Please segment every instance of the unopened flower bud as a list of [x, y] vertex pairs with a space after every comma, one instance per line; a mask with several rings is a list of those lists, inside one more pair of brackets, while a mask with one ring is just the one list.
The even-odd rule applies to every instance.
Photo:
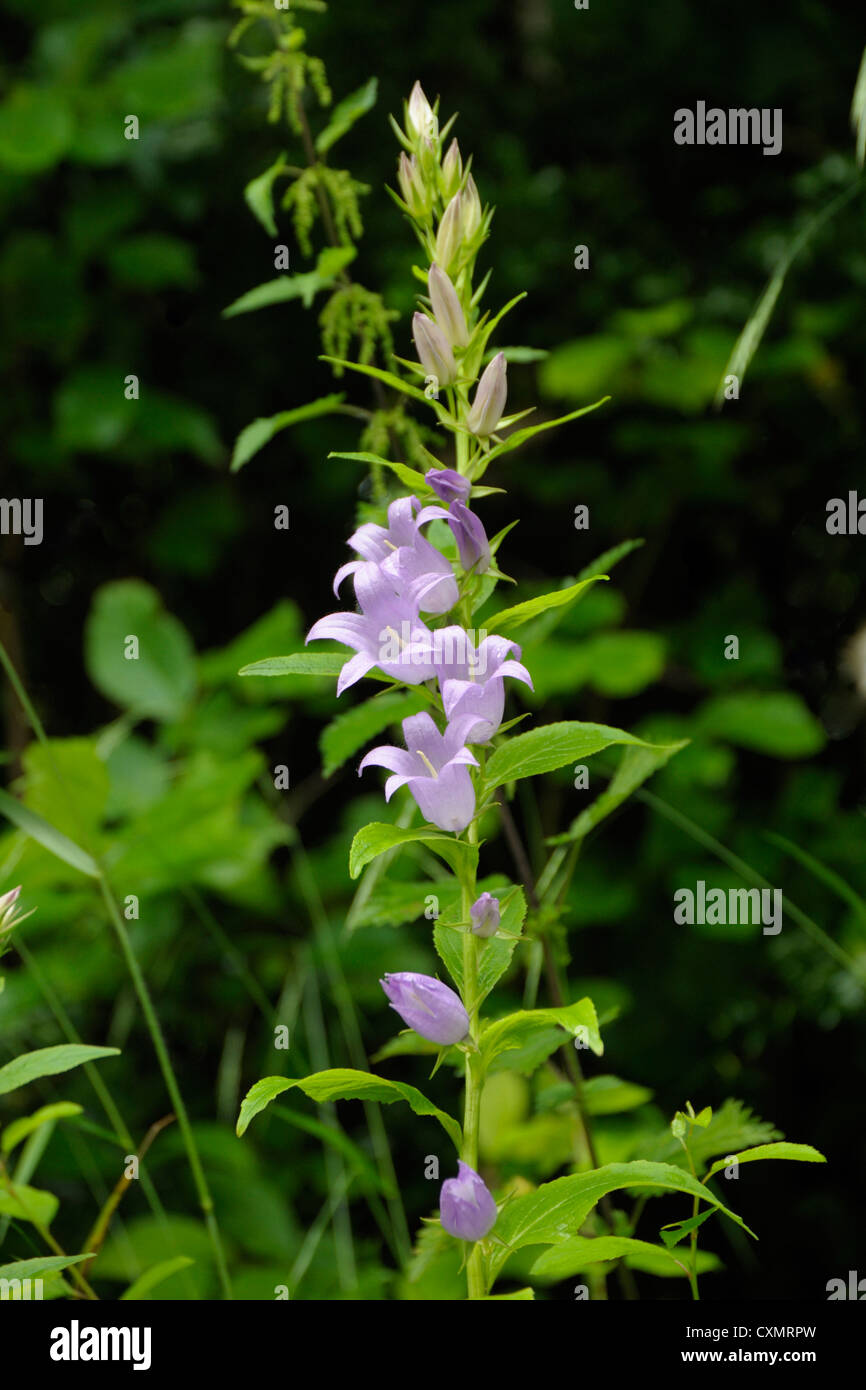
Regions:
[[412, 216], [419, 218], [426, 216], [431, 207], [429, 192], [426, 186], [416, 156], [408, 157], [405, 152], [401, 152], [398, 167], [398, 181], [402, 196]]
[[398, 1013], [407, 1025], [421, 1036], [442, 1046], [452, 1045], [463, 1040], [469, 1031], [469, 1017], [458, 995], [446, 985], [432, 977], [412, 972], [401, 972], [384, 976], [380, 983], [390, 1002], [391, 1007]]
[[485, 437], [493, 433], [502, 418], [507, 398], [507, 363], [503, 353], [499, 351], [488, 365], [481, 377], [476, 392], [473, 404], [467, 416], [466, 425], [470, 432], [478, 436]]
[[410, 139], [434, 138], [438, 133], [438, 122], [434, 112], [427, 99], [420, 82], [416, 81], [411, 92], [407, 110], [406, 127], [406, 132]]
[[483, 212], [481, 201], [476, 184], [471, 174], [469, 174], [463, 192], [464, 207], [463, 212], [463, 236], [467, 241], [474, 236], [481, 224]]
[[455, 470], [447, 468], [439, 469], [429, 469], [425, 476], [425, 480], [442, 502], [447, 506], [456, 501], [467, 502], [471, 492], [471, 484], [468, 479]]
[[465, 571], [480, 575], [486, 573], [491, 563], [491, 553], [489, 541], [482, 521], [462, 501], [456, 501], [451, 504], [447, 519], [456, 541], [462, 567]]
[[463, 176], [463, 162], [458, 143], [455, 137], [450, 145], [442, 163], [440, 177], [440, 186], [443, 198], [448, 200], [459, 190]]
[[437, 233], [435, 245], [435, 261], [447, 272], [451, 268], [461, 248], [463, 233], [463, 196], [459, 191], [449, 201], [443, 214]]
[[449, 1179], [443, 1183], [440, 1194], [440, 1218], [442, 1226], [449, 1234], [459, 1239], [475, 1242], [487, 1235], [496, 1222], [498, 1213], [495, 1200], [481, 1177], [466, 1163], [458, 1161], [458, 1177]]
[[420, 362], [428, 374], [435, 376], [440, 387], [451, 386], [457, 375], [456, 363], [448, 340], [443, 332], [427, 315], [417, 312], [413, 316], [412, 332]]
[[434, 262], [431, 266], [428, 275], [428, 289], [436, 323], [442, 330], [452, 346], [466, 347], [470, 339], [465, 317], [458, 295], [449, 276]]
[[499, 929], [500, 921], [500, 908], [498, 900], [488, 892], [483, 892], [470, 909], [471, 929], [476, 936], [487, 938], [494, 936]]

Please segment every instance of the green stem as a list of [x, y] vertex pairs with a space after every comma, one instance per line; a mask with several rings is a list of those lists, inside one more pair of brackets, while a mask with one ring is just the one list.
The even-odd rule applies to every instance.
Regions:
[[[470, 1018], [469, 1044], [466, 1055], [463, 1136], [461, 1160], [477, 1172], [480, 1109], [483, 1081], [480, 1054], [477, 1049], [479, 1035], [477, 969], [478, 940], [470, 930], [466, 930], [463, 939], [463, 1001]], [[476, 1300], [484, 1297], [485, 1289], [481, 1250], [478, 1244], [474, 1243], [466, 1260], [468, 1300]], [[470, 869], [461, 879], [461, 919], [467, 925], [470, 921], [470, 910], [476, 895], [475, 873]], [[466, 833], [470, 843], [477, 843], [477, 823], [473, 822]]]

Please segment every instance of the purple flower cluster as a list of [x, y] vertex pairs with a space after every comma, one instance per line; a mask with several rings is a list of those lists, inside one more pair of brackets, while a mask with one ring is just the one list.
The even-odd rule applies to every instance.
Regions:
[[491, 566], [491, 548], [482, 522], [469, 507], [471, 483], [455, 469], [430, 469], [425, 480], [443, 505], [422, 506], [415, 496], [398, 499], [388, 507], [387, 526], [365, 523], [348, 540], [358, 557], [341, 566], [334, 579], [335, 594], [351, 575], [359, 612], [340, 611], [323, 617], [312, 626], [306, 640], [334, 639], [354, 649], [355, 654], [342, 666], [337, 685], [338, 695], [376, 667], [409, 686], [436, 679], [447, 724], [443, 732], [426, 712], [403, 720], [404, 749], [385, 744], [369, 752], [358, 769], [379, 765], [391, 772], [384, 791], [388, 800], [400, 786], [408, 786], [426, 820], [443, 830], [461, 834], [475, 815], [475, 791], [469, 769], [478, 763], [467, 745], [488, 743], [500, 727], [504, 711], [506, 675], [533, 686], [516, 643], [498, 636], [485, 636], [476, 644], [473, 634], [456, 624], [431, 628], [421, 615], [443, 616], [456, 606], [461, 594], [452, 564], [424, 535], [421, 528], [436, 518], [447, 522], [453, 534], [464, 574], [481, 575]]

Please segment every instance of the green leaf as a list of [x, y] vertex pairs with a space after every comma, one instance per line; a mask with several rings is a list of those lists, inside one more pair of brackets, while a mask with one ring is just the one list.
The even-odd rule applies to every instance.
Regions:
[[607, 577], [607, 571], [613, 568], [624, 558], [645, 543], [643, 539], [638, 538], [624, 541], [602, 553], [597, 559], [585, 567], [577, 576], [578, 580], [599, 576]]
[[707, 701], [698, 712], [695, 722], [700, 732], [773, 757], [791, 759], [810, 757], [824, 748], [826, 740], [823, 728], [799, 696], [791, 692], [748, 691], [721, 695]]
[[316, 152], [321, 155], [325, 153], [365, 114], [374, 106], [377, 99], [378, 86], [377, 77], [372, 77], [362, 86], [348, 96], [334, 108], [329, 123], [318, 135], [315, 142]]
[[487, 619], [485, 624], [492, 633], [506, 634], [547, 610], [568, 605], [577, 600], [591, 585], [602, 580], [607, 580], [608, 576], [599, 574], [583, 580], [557, 591], [550, 592], [501, 611]]
[[269, 417], [259, 417], [242, 430], [235, 443], [231, 464], [231, 472], [237, 472], [278, 433], [289, 426], [320, 416], [337, 412], [337, 408], [344, 400], [344, 394], [331, 394], [310, 403]]
[[329, 777], [373, 737], [389, 727], [422, 710], [427, 704], [426, 698], [416, 692], [407, 693], [385, 692], [337, 716], [322, 732], [320, 742], [324, 776]]
[[239, 676], [278, 677], [289, 675], [301, 675], [337, 677], [347, 659], [344, 654], [325, 652], [302, 652], [287, 656], [267, 658], [244, 666], [238, 671]]
[[348, 247], [330, 247], [320, 253], [315, 270], [297, 275], [283, 275], [262, 284], [244, 294], [223, 310], [223, 317], [228, 318], [276, 304], [301, 299], [305, 308], [311, 307], [316, 293], [331, 286], [345, 268], [356, 256], [355, 248]]
[[59, 1101], [42, 1107], [31, 1115], [17, 1119], [8, 1125], [3, 1132], [0, 1141], [0, 1149], [4, 1154], [12, 1151], [16, 1146], [44, 1124], [84, 1113], [80, 1105], [71, 1102]]
[[61, 1271], [71, 1266], [93, 1257], [91, 1252], [70, 1256], [41, 1256], [0, 1266], [0, 1280], [27, 1279], [46, 1273]]
[[603, 1235], [591, 1238], [576, 1236], [546, 1250], [531, 1264], [530, 1273], [550, 1281], [566, 1279], [595, 1263], [610, 1261], [630, 1256], [644, 1256], [654, 1261], [660, 1259], [668, 1264], [672, 1272], [678, 1271], [687, 1276], [688, 1272], [685, 1262], [670, 1250], [638, 1239]]
[[59, 1207], [59, 1201], [55, 1194], [5, 1180], [0, 1175], [0, 1215], [46, 1227], [50, 1226]]
[[350, 877], [356, 880], [364, 867], [380, 855], [395, 847], [414, 842], [421, 843], [438, 855], [457, 873], [467, 866], [477, 862], [477, 846], [473, 846], [450, 835], [428, 828], [404, 829], [391, 824], [374, 822], [364, 827], [355, 835], [350, 849], [349, 864]]
[[63, 156], [72, 137], [74, 127], [72, 114], [61, 92], [45, 87], [18, 85], [10, 91], [0, 107], [0, 166], [16, 174], [30, 175], [49, 169]]
[[370, 452], [347, 452], [335, 451], [328, 454], [328, 458], [336, 458], [367, 463], [372, 466], [385, 467], [394, 473], [413, 492], [431, 493], [430, 489], [423, 474], [409, 467], [403, 463], [389, 460]]
[[613, 744], [626, 744], [650, 748], [656, 747], [626, 732], [609, 726], [573, 721], [564, 721], [543, 726], [512, 738], [495, 750], [487, 763], [484, 784], [486, 793], [507, 782], [552, 771], [593, 754]]
[[[517, 942], [507, 936], [519, 937], [527, 911], [525, 895], [520, 887], [493, 890], [493, 895], [500, 900], [500, 930], [509, 935], [477, 940], [477, 998], [479, 1003], [483, 1001], [509, 967]], [[435, 923], [433, 936], [435, 948], [461, 993], [463, 989], [463, 933], [447, 925], [460, 920], [461, 906], [459, 901], [441, 912]], [[427, 891], [438, 891], [438, 885], [431, 885]]]
[[428, 401], [422, 390], [412, 385], [394, 373], [366, 364], [354, 362], [322, 354], [320, 360], [348, 369], [381, 381], [385, 384], [397, 390], [429, 405], [436, 405], [435, 401]]
[[143, 1273], [120, 1295], [120, 1301], [138, 1300], [146, 1298], [149, 1293], [162, 1282], [174, 1274], [195, 1263], [189, 1256], [181, 1255], [159, 1262]]
[[629, 746], [625, 748], [618, 767], [607, 788], [597, 796], [593, 803], [574, 820], [568, 831], [547, 841], [551, 845], [558, 845], [581, 840], [597, 825], [614, 811], [640, 786], [669, 761], [672, 756], [688, 745], [689, 740], [682, 740], [669, 745], [646, 745], [638, 747]]
[[645, 1104], [652, 1099], [653, 1092], [647, 1088], [635, 1083], [624, 1081], [614, 1075], [598, 1075], [585, 1081], [582, 1088], [584, 1108], [589, 1115], [618, 1114]]
[[824, 1155], [810, 1145], [794, 1143], [785, 1141], [763, 1144], [717, 1160], [707, 1172], [706, 1179], [724, 1168], [735, 1158], [740, 1164], [769, 1159], [823, 1163], [827, 1161]]
[[669, 1224], [660, 1229], [660, 1236], [666, 1248], [672, 1249], [694, 1231], [698, 1229], [704, 1222], [715, 1214], [711, 1208], [697, 1216]]
[[462, 1137], [460, 1127], [454, 1119], [436, 1107], [417, 1088], [352, 1069], [334, 1069], [316, 1073], [304, 1079], [291, 1079], [277, 1076], [262, 1079], [251, 1088], [242, 1104], [237, 1125], [238, 1136], [243, 1135], [252, 1119], [279, 1095], [296, 1086], [317, 1103], [346, 1099], [357, 1099], [387, 1103], [403, 1100], [408, 1103], [416, 1115], [436, 1117], [459, 1151]]
[[[537, 1030], [555, 1027], [564, 1030], [601, 1057], [604, 1050], [594, 1005], [588, 997], [564, 1007], [519, 1011], [488, 1024], [482, 1031], [480, 1045], [485, 1065], [489, 1066], [496, 1058], [510, 1051], [522, 1048]], [[554, 1039], [550, 1052], [563, 1041], [561, 1037]]]
[[51, 853], [72, 867], [93, 878], [99, 878], [101, 871], [93, 858], [56, 828], [4, 791], [0, 790], [0, 811], [21, 830]]
[[556, 1245], [571, 1239], [603, 1196], [617, 1189], [646, 1188], [684, 1192], [712, 1205], [753, 1236], [746, 1224], [690, 1174], [671, 1165], [641, 1161], [605, 1165], [591, 1172], [563, 1177], [543, 1185], [534, 1192], [518, 1198], [503, 1209], [494, 1229], [497, 1237], [503, 1244], [494, 1246], [488, 1258], [488, 1284], [492, 1284], [512, 1252], [524, 1246], [537, 1244]]
[[486, 456], [485, 467], [497, 456], [513, 450], [542, 432], [562, 425], [577, 419], [598, 408], [609, 400], [610, 396], [604, 396], [592, 404], [571, 412], [565, 416], [521, 429], [508, 436], [501, 444], [493, 447]]
[[[85, 661], [90, 678], [103, 695], [140, 717], [172, 722], [182, 717], [194, 695], [196, 684], [196, 668], [194, 648], [187, 631], [175, 617], [165, 611], [158, 592], [143, 581], [133, 579], [107, 583], [97, 591], [85, 626]], [[128, 654], [133, 650], [129, 643], [131, 636], [137, 639], [137, 657]]]
[[279, 234], [274, 215], [273, 198], [273, 187], [275, 182], [285, 171], [285, 154], [281, 154], [268, 169], [248, 183], [244, 190], [244, 197], [250, 209], [269, 235], [275, 237]]
[[479, 1301], [534, 1301], [535, 1297], [534, 1290], [530, 1287], [526, 1287], [511, 1293], [502, 1295], [485, 1295]]
[[43, 1077], [63, 1073], [84, 1063], [120, 1054], [119, 1048], [91, 1046], [80, 1044], [65, 1044], [36, 1050], [22, 1055], [0, 1068], [0, 1096]]

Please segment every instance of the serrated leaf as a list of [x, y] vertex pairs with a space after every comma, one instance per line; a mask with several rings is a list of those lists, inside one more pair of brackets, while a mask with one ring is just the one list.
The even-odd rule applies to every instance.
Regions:
[[350, 849], [349, 862], [350, 877], [355, 880], [367, 864], [388, 850], [414, 842], [423, 844], [448, 863], [454, 872], [477, 863], [477, 846], [473, 846], [450, 835], [427, 828], [404, 829], [391, 824], [374, 822], [364, 827], [355, 835]]
[[305, 273], [279, 276], [248, 291], [223, 310], [223, 317], [228, 318], [278, 304], [300, 299], [305, 308], [310, 308], [317, 292], [331, 287], [344, 268], [356, 257], [356, 251], [350, 247], [329, 247], [319, 255], [315, 269]]
[[[537, 1030], [556, 1028], [561, 1029], [600, 1056], [604, 1050], [594, 1005], [588, 997], [564, 1007], [518, 1011], [488, 1024], [481, 1034], [480, 1045], [485, 1065], [489, 1067], [500, 1056], [525, 1045]], [[550, 1051], [554, 1050], [563, 1040], [554, 1038]]]
[[[513, 886], [507, 889], [491, 890], [500, 902], [500, 930], [508, 935], [479, 939], [477, 947], [477, 1002], [481, 1004], [508, 969], [518, 941], [508, 937], [520, 937], [527, 910], [525, 895], [521, 888]], [[435, 923], [433, 936], [435, 948], [461, 993], [463, 989], [463, 933], [447, 925], [460, 920], [461, 905], [459, 901], [441, 912]]]
[[492, 632], [499, 634], [506, 634], [518, 628], [531, 619], [550, 609], [567, 606], [574, 602], [591, 586], [597, 582], [608, 579], [607, 575], [599, 574], [580, 581], [565, 588], [542, 595], [501, 611], [487, 619], [485, 626]]
[[408, 1103], [416, 1115], [433, 1117], [438, 1120], [459, 1151], [462, 1137], [460, 1127], [455, 1120], [430, 1102], [422, 1093], [412, 1086], [351, 1069], [331, 1069], [300, 1079], [272, 1077], [262, 1079], [251, 1088], [242, 1104], [237, 1124], [237, 1135], [243, 1135], [252, 1119], [279, 1095], [290, 1089], [297, 1087], [313, 1100], [323, 1102], [351, 1099], [390, 1103], [402, 1100]]
[[322, 757], [324, 777], [329, 777], [378, 733], [425, 708], [427, 704], [426, 698], [415, 692], [405, 693], [383, 693], [335, 717], [324, 729], [320, 737], [320, 750]]
[[626, 744], [649, 748], [658, 747], [624, 731], [610, 726], [572, 721], [564, 721], [543, 726], [512, 738], [495, 750], [487, 762], [484, 784], [486, 793], [507, 782], [556, 770], [578, 759], [585, 758], [613, 744]]
[[353, 452], [333, 451], [328, 454], [328, 458], [336, 458], [366, 463], [372, 466], [384, 467], [391, 471], [413, 492], [432, 493], [423, 474], [403, 463], [387, 459], [370, 452]]
[[783, 1141], [770, 1143], [747, 1149], [718, 1160], [711, 1166], [706, 1175], [707, 1179], [722, 1170], [734, 1159], [740, 1164], [764, 1160], [786, 1160], [817, 1163], [826, 1163], [826, 1157], [811, 1145]]
[[581, 840], [597, 825], [615, 810], [650, 777], [667, 763], [671, 757], [688, 745], [689, 740], [682, 740], [669, 745], [646, 745], [639, 747], [630, 746], [625, 748], [616, 771], [608, 786], [572, 823], [567, 832], [549, 839], [547, 844], [558, 845]]
[[244, 666], [238, 671], [239, 676], [277, 677], [289, 675], [301, 675], [337, 677], [346, 661], [346, 656], [339, 653], [318, 653], [302, 652], [286, 656], [267, 658]]
[[288, 427], [327, 414], [336, 413], [336, 409], [344, 400], [343, 394], [332, 394], [307, 404], [269, 417], [259, 417], [242, 430], [235, 443], [231, 464], [231, 472], [237, 472], [278, 433]]
[[43, 1077], [63, 1073], [85, 1063], [120, 1054], [120, 1048], [102, 1047], [79, 1044], [64, 1044], [36, 1050], [22, 1055], [0, 1068], [0, 1095], [6, 1094]]
[[372, 77], [362, 86], [348, 96], [335, 107], [327, 126], [320, 132], [315, 141], [316, 152], [321, 155], [325, 153], [365, 114], [374, 106], [377, 98], [378, 86], [377, 77]]
[[524, 1246], [537, 1244], [554, 1245], [574, 1237], [590, 1212], [603, 1197], [614, 1190], [637, 1188], [680, 1191], [708, 1203], [726, 1215], [749, 1234], [754, 1235], [741, 1219], [690, 1174], [668, 1164], [635, 1161], [605, 1165], [591, 1172], [564, 1177], [545, 1184], [532, 1193], [514, 1200], [501, 1213], [494, 1229], [496, 1236], [502, 1245], [494, 1245], [488, 1257], [488, 1287], [492, 1284], [512, 1252]]
[[96, 862], [88, 853], [49, 823], [4, 791], [0, 790], [0, 811], [16, 826], [56, 857], [89, 877], [99, 878], [101, 872]]

